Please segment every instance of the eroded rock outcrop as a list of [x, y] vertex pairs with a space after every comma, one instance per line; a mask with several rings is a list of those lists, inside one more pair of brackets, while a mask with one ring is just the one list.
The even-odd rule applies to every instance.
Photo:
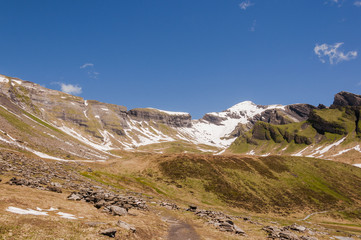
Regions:
[[191, 115], [187, 113], [172, 113], [150, 108], [138, 108], [128, 111], [128, 113], [130, 118], [139, 121], [153, 121], [157, 123], [160, 123], [168, 125], [174, 127], [191, 127]]
[[340, 92], [335, 95], [333, 105], [332, 103], [331, 108], [341, 107], [350, 106], [361, 106], [361, 95], [359, 95], [343, 91], [341, 92]]

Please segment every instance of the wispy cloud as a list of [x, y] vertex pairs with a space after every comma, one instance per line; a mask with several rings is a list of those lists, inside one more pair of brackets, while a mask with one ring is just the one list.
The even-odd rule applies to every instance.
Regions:
[[61, 91], [66, 93], [68, 94], [72, 94], [77, 95], [82, 93], [82, 88], [80, 86], [71, 84], [59, 83], [61, 87]]
[[83, 69], [89, 67], [94, 67], [94, 64], [92, 63], [86, 63], [82, 65], [81, 64], [80, 69]]
[[239, 7], [244, 10], [245, 10], [251, 6], [254, 5], [254, 4], [247, 0], [248, 1], [244, 1], [239, 4]]
[[335, 43], [334, 45], [324, 44], [318, 45], [317, 43], [314, 49], [314, 52], [318, 57], [322, 63], [326, 63], [327, 59], [329, 60], [330, 64], [336, 64], [343, 61], [348, 61], [356, 58], [358, 53], [356, 52], [358, 51], [350, 51], [346, 53], [343, 51], [339, 49], [344, 43], [343, 42], [339, 43]]
[[88, 70], [87, 73], [90, 78], [97, 79], [99, 74], [100, 74], [100, 73], [93, 70], [94, 66], [94, 64], [92, 63], [87, 63], [83, 64], [81, 67], [80, 65], [80, 69], [86, 69]]
[[255, 20], [254, 20], [250, 29], [251, 32], [255, 32], [256, 30], [256, 25], [257, 21]]
[[355, 1], [354, 4], [355, 6], [360, 7], [361, 7], [361, 1]]
[[338, 7], [342, 7], [342, 6], [344, 2], [344, 0], [326, 0], [325, 3], [326, 4], [328, 4], [329, 3], [334, 5], [335, 3]]

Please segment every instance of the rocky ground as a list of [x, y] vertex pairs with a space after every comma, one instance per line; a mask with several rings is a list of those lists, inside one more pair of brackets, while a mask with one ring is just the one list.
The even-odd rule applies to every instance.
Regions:
[[[360, 239], [357, 234], [339, 230], [329, 229], [310, 222], [299, 222], [287, 225], [282, 222], [271, 222], [267, 219], [249, 217], [217, 211], [200, 209], [195, 205], [186, 206], [167, 200], [132, 191], [118, 189], [85, 178], [78, 173], [84, 171], [92, 172], [91, 168], [84, 163], [47, 161], [29, 156], [22, 153], [2, 150], [0, 154], [0, 239], [38, 239], [39, 235], [51, 239], [65, 239], [51, 232], [41, 234], [42, 224], [35, 226], [40, 229], [32, 235], [26, 232], [24, 218], [32, 222], [39, 221], [39, 216], [33, 216], [30, 220], [27, 215], [18, 215], [13, 212], [9, 212], [10, 207], [25, 206], [28, 201], [39, 204], [51, 198], [58, 199], [58, 205], [62, 205], [64, 209], [78, 211], [78, 214], [85, 214], [85, 218], [68, 218], [67, 222], [58, 222], [59, 220], [51, 220], [64, 226], [63, 232], [73, 231], [75, 236], [68, 238], [79, 239], [104, 239], [108, 238], [125, 239], [288, 239], [292, 240], [339, 239]], [[39, 208], [36, 212], [40, 215], [50, 215], [55, 219], [50, 210], [43, 210]], [[336, 238], [337, 234], [345, 238]], [[10, 227], [17, 224], [19, 227]], [[61, 214], [58, 209], [57, 215]], [[74, 224], [78, 224], [76, 229]]]

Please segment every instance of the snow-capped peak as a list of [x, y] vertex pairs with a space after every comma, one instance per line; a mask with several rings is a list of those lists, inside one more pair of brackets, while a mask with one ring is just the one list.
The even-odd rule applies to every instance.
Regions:
[[[215, 112], [207, 113], [203, 119], [197, 120], [192, 120], [192, 128], [182, 128], [181, 131], [192, 138], [196, 143], [200, 143], [217, 146], [218, 147], [227, 147], [234, 141], [235, 137], [231, 137], [230, 135], [235, 129], [239, 124], [247, 124], [251, 118], [269, 109], [284, 108], [284, 106], [280, 105], [272, 105], [266, 106], [258, 105], [250, 101], [243, 101], [231, 107], [224, 111], [220, 112]], [[209, 117], [213, 116], [217, 118]]]

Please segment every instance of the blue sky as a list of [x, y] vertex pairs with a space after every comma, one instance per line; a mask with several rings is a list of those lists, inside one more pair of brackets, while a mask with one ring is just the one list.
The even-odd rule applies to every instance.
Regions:
[[207, 112], [223, 110], [241, 101], [250, 100], [258, 104], [290, 104], [294, 103], [331, 104], [335, 93], [343, 90], [361, 94], [361, 0], [177, 0], [109, 0], [105, 1], [97, 0], [44, 0], [0, 1], [2, 11], [0, 25], [0, 73], [35, 82], [49, 88], [76, 93], [82, 97], [125, 106], [129, 109], [139, 107], [152, 107], [168, 110], [190, 112], [193, 118], [198, 118]]

